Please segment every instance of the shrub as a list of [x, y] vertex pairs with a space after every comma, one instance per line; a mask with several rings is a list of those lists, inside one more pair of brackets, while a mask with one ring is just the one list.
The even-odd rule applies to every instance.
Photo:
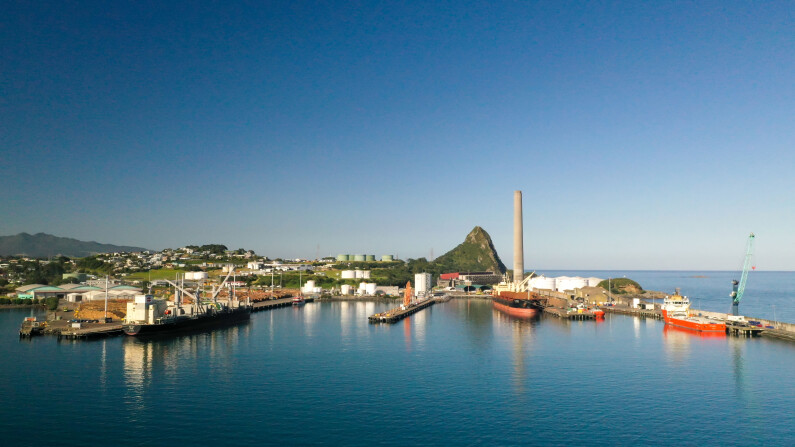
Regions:
[[22, 304], [26, 304], [28, 301], [25, 299], [19, 298], [17, 298], [13, 300], [13, 304], [20, 305]]
[[60, 300], [56, 297], [47, 297], [45, 300], [46, 305], [48, 310], [54, 311], [57, 310], [59, 301]]
[[10, 304], [11, 302], [12, 301], [8, 298], [0, 298], [0, 305], [6, 304]]

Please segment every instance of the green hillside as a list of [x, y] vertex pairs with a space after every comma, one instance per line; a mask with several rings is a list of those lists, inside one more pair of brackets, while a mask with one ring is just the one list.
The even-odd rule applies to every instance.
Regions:
[[485, 230], [477, 225], [467, 236], [464, 242], [460, 244], [456, 247], [433, 261], [433, 263], [439, 265], [443, 271], [453, 272], [456, 271], [492, 271], [496, 273], [505, 273], [506, 268], [496, 251], [489, 235]]
[[21, 255], [38, 258], [43, 258], [60, 255], [71, 257], [84, 257], [99, 253], [128, 252], [138, 252], [146, 249], [140, 247], [122, 246], [82, 241], [71, 238], [60, 237], [43, 233], [33, 235], [26, 233], [21, 233], [13, 236], [0, 236], [0, 255]]

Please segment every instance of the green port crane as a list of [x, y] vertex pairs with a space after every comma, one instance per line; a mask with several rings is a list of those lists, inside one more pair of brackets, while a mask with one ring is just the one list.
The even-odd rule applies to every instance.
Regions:
[[733, 287], [730, 296], [732, 299], [732, 316], [739, 316], [738, 306], [744, 294], [745, 289], [750, 266], [754, 239], [755, 239], [755, 235], [751, 233], [747, 242], [746, 253], [743, 265], [741, 277], [740, 281], [732, 280]]

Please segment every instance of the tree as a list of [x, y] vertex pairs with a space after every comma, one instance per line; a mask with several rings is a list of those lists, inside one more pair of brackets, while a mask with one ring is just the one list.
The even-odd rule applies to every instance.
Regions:
[[53, 311], [57, 310], [59, 302], [59, 301], [58, 297], [48, 297], [44, 300], [48, 310]]

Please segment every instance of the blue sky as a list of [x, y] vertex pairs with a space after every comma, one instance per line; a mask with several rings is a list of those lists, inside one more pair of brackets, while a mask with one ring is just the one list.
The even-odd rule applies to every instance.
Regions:
[[414, 2], [140, 2], [14, 2], [3, 6], [0, 90], [0, 173], [6, 181], [0, 192], [0, 234], [40, 231], [87, 240], [162, 248], [202, 242], [249, 248], [272, 257], [311, 257], [341, 253], [398, 254], [401, 258], [439, 255], [457, 245], [476, 224], [489, 231], [504, 262], [512, 259], [512, 192], [524, 190], [526, 268], [548, 269], [739, 269], [748, 232], [757, 233], [756, 263], [760, 270], [795, 270], [795, 211], [793, 205], [795, 154], [795, 4], [791, 2]]

